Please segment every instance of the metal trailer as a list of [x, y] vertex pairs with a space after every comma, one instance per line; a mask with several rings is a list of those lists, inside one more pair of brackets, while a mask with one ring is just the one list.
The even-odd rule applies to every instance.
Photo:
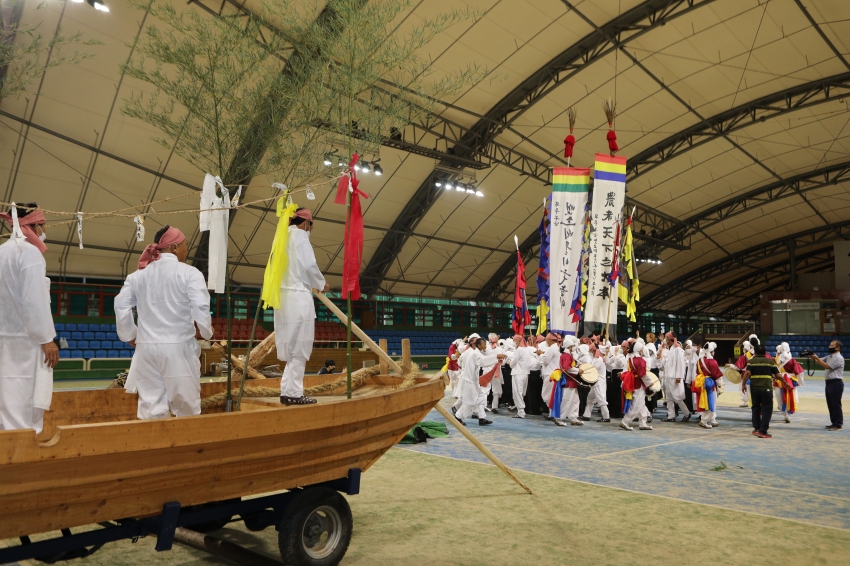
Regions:
[[172, 548], [177, 527], [186, 527], [203, 533], [218, 529], [235, 520], [241, 520], [250, 531], [262, 531], [273, 524], [278, 532], [279, 549], [284, 563], [296, 566], [322, 566], [338, 564], [347, 551], [352, 533], [352, 515], [347, 501], [339, 492], [354, 496], [359, 493], [361, 472], [360, 468], [351, 468], [346, 477], [271, 495], [247, 499], [236, 499], [183, 508], [178, 501], [166, 503], [160, 515], [139, 519], [131, 518], [99, 523], [102, 528], [76, 533], [63, 529], [62, 536], [34, 542], [27, 536], [21, 537], [21, 545], [0, 549], [0, 564], [29, 559], [36, 559], [49, 564], [91, 555], [107, 543], [129, 538], [135, 542], [141, 537], [156, 535], [156, 551], [166, 551]]

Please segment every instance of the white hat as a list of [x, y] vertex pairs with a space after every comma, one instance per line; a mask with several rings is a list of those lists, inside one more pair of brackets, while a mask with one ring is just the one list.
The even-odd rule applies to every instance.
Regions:
[[631, 351], [639, 354], [644, 349], [646, 345], [645, 341], [641, 338], [637, 338], [634, 343], [633, 345], [633, 349]]
[[780, 351], [780, 352], [785, 353], [790, 353], [790, 347], [788, 343], [783, 341], [780, 345], [781, 350]]
[[685, 346], [687, 347], [691, 347], [693, 346], [693, 342], [689, 339], [685, 341]]
[[578, 342], [578, 340], [572, 335], [566, 335], [563, 339], [563, 346], [566, 350], [567, 349], [574, 347]]
[[577, 349], [578, 353], [581, 355], [588, 354], [590, 353], [590, 349], [588, 345], [586, 344], [580, 344]]
[[752, 334], [748, 337], [748, 341], [752, 344], [760, 344], [760, 340], [756, 334]]
[[709, 342], [705, 344], [703, 349], [708, 357], [711, 357], [711, 354], [716, 350], [717, 346], [717, 344], [713, 342]]
[[476, 339], [481, 337], [476, 333], [472, 333], [474, 334], [469, 335], [468, 340], [471, 340]]
[[751, 352], [755, 351], [753, 346], [749, 340], [743, 342], [742, 347], [744, 352]]

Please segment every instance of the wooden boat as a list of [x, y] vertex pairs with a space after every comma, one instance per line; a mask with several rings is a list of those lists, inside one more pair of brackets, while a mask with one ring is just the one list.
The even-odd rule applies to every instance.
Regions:
[[[135, 420], [137, 398], [121, 389], [55, 392], [52, 409], [45, 417], [45, 429], [37, 438], [32, 430], [0, 431], [0, 539], [21, 536], [123, 518], [160, 515], [166, 502], [177, 501], [186, 506], [294, 488], [345, 477], [351, 468], [367, 469], [442, 399], [445, 385], [441, 379], [416, 378], [414, 385], [403, 389], [393, 389], [403, 381], [401, 377], [378, 375], [368, 378], [349, 400], [337, 395], [326, 396], [316, 405], [284, 407], [275, 399], [243, 398], [242, 411], [147, 421]], [[225, 390], [225, 383], [202, 384], [202, 398]], [[253, 386], [275, 386], [280, 380], [249, 380]]]

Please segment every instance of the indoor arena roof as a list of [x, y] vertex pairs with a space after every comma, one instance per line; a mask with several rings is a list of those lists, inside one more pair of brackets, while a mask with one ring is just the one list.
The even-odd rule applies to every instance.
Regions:
[[[592, 167], [595, 153], [607, 150], [604, 100], [616, 99], [619, 155], [628, 157], [628, 201], [635, 207], [639, 255], [662, 262], [640, 264], [642, 310], [666, 310], [741, 317], [757, 310], [759, 294], [787, 286], [792, 246], [798, 272], [833, 270], [831, 241], [850, 235], [848, 95], [850, 84], [850, 2], [830, 0], [465, 0], [484, 15], [447, 30], [429, 46], [428, 56], [439, 73], [474, 63], [487, 68], [487, 76], [440, 107], [439, 117], [406, 129], [402, 140], [389, 140], [380, 150], [381, 177], [362, 175], [366, 231], [362, 286], [369, 294], [447, 297], [504, 301], [513, 294], [516, 234], [527, 265], [529, 296], [536, 295], [537, 236], [551, 166], [562, 166], [569, 106], [578, 110], [574, 166]], [[119, 71], [144, 27], [143, 14], [121, 0], [105, 0], [109, 13], [93, 10], [87, 3], [49, 1], [47, 10], [35, 10], [36, 0], [28, 0], [23, 21], [77, 32], [102, 42], [91, 59], [48, 71], [32, 94], [0, 103], [0, 167], [5, 181], [3, 202], [35, 200], [51, 211], [105, 211], [176, 197], [153, 208], [159, 212], [197, 206], [203, 172], [151, 141], [157, 131], [120, 113], [122, 100], [144, 87]], [[118, 278], [133, 270], [140, 249], [128, 218], [87, 219], [81, 251], [73, 224], [50, 229], [49, 273]], [[276, 223], [275, 215], [256, 209], [241, 209], [232, 223], [230, 255], [238, 262], [233, 281], [259, 285]], [[312, 204], [317, 221], [311, 240], [332, 288], [340, 285], [344, 207], [333, 204], [327, 185]], [[174, 1], [178, 9], [198, 10], [210, 17], [253, 9], [251, 0]], [[484, 197], [435, 187], [460, 165], [467, 181], [473, 177]], [[188, 213], [149, 219], [149, 235], [163, 219], [182, 228], [198, 246], [197, 214]], [[417, 0], [405, 17], [413, 18], [455, 8], [457, 0]], [[272, 190], [252, 189], [251, 197], [269, 196]]]

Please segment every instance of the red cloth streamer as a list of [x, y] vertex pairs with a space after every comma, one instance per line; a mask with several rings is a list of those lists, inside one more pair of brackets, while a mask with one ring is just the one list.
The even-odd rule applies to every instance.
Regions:
[[[18, 217], [20, 229], [26, 241], [33, 245], [43, 254], [47, 249], [46, 245], [40, 240], [33, 227], [34, 225], [44, 224], [46, 220], [42, 210], [31, 210], [24, 218]], [[0, 219], [4, 220], [12, 229], [13, 225], [13, 220], [10, 212], [0, 213]]]
[[525, 265], [522, 259], [521, 253], [517, 250], [517, 269], [515, 286], [514, 309], [514, 315], [512, 319], [512, 328], [515, 334], [523, 334], [526, 326], [531, 325], [531, 315], [528, 309], [526, 297]]
[[619, 150], [617, 142], [617, 137], [615, 131], [613, 130], [612, 123], [609, 122], [609, 130], [607, 134], [607, 138], [609, 149], [612, 154]]
[[369, 198], [368, 194], [358, 189], [359, 183], [354, 167], [359, 159], [359, 155], [354, 153], [345, 174], [339, 181], [334, 203], [345, 205], [350, 182], [351, 192], [351, 210], [346, 222], [344, 241], [344, 259], [342, 289], [342, 296], [346, 297], [349, 292], [351, 299], [356, 300], [360, 299], [361, 295], [359, 277], [359, 271], [363, 253], [364, 235], [364, 225], [360, 197]]
[[564, 140], [565, 147], [564, 156], [566, 158], [571, 158], [573, 155], [574, 146], [576, 141], [574, 136], [572, 134], [572, 129], [571, 132]]

